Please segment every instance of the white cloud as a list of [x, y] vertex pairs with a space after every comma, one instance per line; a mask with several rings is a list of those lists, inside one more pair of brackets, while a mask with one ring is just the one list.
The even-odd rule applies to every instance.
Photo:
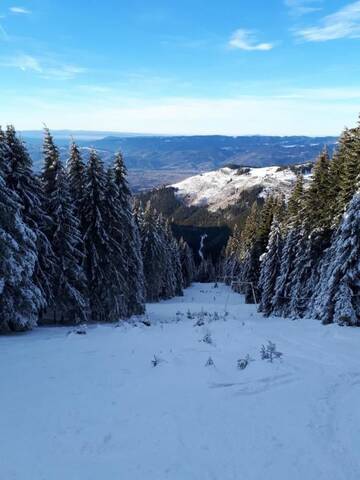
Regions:
[[13, 6], [8, 9], [13, 13], [18, 14], [31, 14], [31, 11], [23, 7]]
[[306, 41], [313, 42], [319, 42], [344, 38], [360, 38], [360, 1], [356, 1], [346, 6], [334, 13], [323, 18], [317, 26], [297, 30], [294, 34]]
[[73, 65], [62, 64], [50, 67], [43, 68], [43, 78], [55, 78], [65, 80], [71, 79], [81, 74], [86, 72], [85, 68], [80, 67]]
[[321, 0], [285, 0], [285, 4], [289, 9], [292, 15], [299, 16], [311, 13], [317, 11], [322, 10], [320, 9], [322, 8], [317, 5], [323, 1]]
[[20, 54], [15, 56], [11, 58], [0, 59], [0, 66], [3, 67], [17, 68], [23, 71], [34, 71], [39, 73], [43, 72], [39, 62], [35, 57], [28, 55], [24, 54]]
[[53, 60], [39, 59], [33, 56], [25, 54], [18, 54], [12, 57], [0, 58], [0, 67], [11, 68], [16, 68], [25, 71], [30, 71], [35, 72], [45, 79], [53, 79], [66, 80], [71, 79], [85, 72], [86, 69], [75, 65], [59, 63]]
[[255, 32], [251, 30], [241, 29], [237, 29], [233, 34], [230, 39], [228, 44], [231, 48], [249, 51], [266, 51], [270, 50], [275, 46], [271, 43], [258, 43]]

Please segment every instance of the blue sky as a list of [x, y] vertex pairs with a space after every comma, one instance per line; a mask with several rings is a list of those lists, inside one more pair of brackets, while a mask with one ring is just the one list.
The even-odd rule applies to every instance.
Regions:
[[71, 1], [40, 0], [8, 1], [0, 0], [0, 123], [14, 123], [18, 129], [41, 129], [43, 121], [52, 129], [60, 128], [182, 134], [337, 134], [346, 125], [351, 126], [356, 122], [360, 107], [360, 1], [324, 0], [172, 0]]

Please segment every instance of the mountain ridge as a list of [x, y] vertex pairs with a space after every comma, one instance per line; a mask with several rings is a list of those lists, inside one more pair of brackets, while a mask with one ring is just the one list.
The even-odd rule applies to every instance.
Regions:
[[[61, 157], [65, 160], [68, 155], [68, 147], [72, 137], [78, 144], [85, 158], [89, 156], [89, 151], [93, 148], [97, 149], [106, 165], [110, 164], [115, 152], [119, 151], [123, 153], [129, 173], [130, 183], [135, 191], [139, 191], [161, 185], [170, 184], [194, 174], [215, 170], [230, 164], [237, 166], [264, 167], [276, 165], [280, 166], [310, 162], [315, 160], [325, 146], [332, 152], [337, 144], [337, 137], [277, 136], [264, 136], [260, 135], [242, 136], [204, 135], [182, 136], [136, 136], [121, 136], [121, 134], [104, 136], [104, 132], [94, 132], [78, 131], [78, 137], [75, 131], [62, 131], [53, 131], [54, 138], [59, 148]], [[22, 136], [33, 159], [35, 168], [38, 172], [42, 165], [42, 133], [37, 131], [37, 136], [25, 136], [30, 132], [22, 132]], [[96, 137], [91, 138], [87, 137], [90, 133]]]

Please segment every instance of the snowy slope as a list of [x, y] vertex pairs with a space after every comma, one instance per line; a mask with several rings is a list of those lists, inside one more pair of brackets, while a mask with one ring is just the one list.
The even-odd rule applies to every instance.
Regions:
[[[360, 395], [360, 329], [342, 328], [334, 325], [325, 327], [318, 322], [309, 320], [292, 321], [276, 318], [263, 319], [251, 305], [244, 305], [242, 296], [231, 292], [227, 287], [195, 284], [183, 297], [148, 306], [148, 316], [153, 325], [92, 326], [86, 335], [68, 334], [68, 328], [42, 328], [25, 335], [0, 338], [0, 473], [3, 480], [140, 480], [260, 480], [358, 480], [360, 475], [359, 439], [360, 411], [357, 406]], [[260, 359], [259, 348], [271, 339], [283, 353], [283, 360], [270, 363]], [[237, 368], [237, 360], [248, 353], [254, 359], [244, 371]], [[163, 360], [154, 368], [151, 363], [154, 353]], [[193, 326], [202, 311], [205, 325]], [[207, 332], [211, 334], [212, 344], [201, 342]], [[210, 355], [215, 366], [204, 366]], [[214, 312], [218, 313], [218, 320], [214, 321]]]
[[286, 194], [290, 191], [296, 179], [296, 174], [289, 168], [284, 169], [276, 166], [261, 168], [248, 168], [246, 173], [239, 173], [243, 170], [233, 169], [228, 167], [194, 176], [172, 185], [177, 191], [178, 196], [182, 197], [188, 205], [195, 206], [208, 206], [210, 211], [214, 211], [223, 208], [236, 202], [242, 192], [255, 187], [261, 187], [263, 190], [262, 195], [266, 195], [270, 192], [283, 192]]

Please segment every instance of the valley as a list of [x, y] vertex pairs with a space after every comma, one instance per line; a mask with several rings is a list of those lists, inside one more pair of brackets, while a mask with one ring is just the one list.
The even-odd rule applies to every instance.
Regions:
[[[280, 166], [310, 162], [314, 160], [326, 144], [332, 152], [337, 142], [337, 137], [308, 137], [304, 136], [274, 137], [257, 135], [236, 137], [216, 135], [190, 136], [154, 136], [107, 132], [65, 131], [55, 131], [53, 133], [63, 160], [67, 159], [69, 144], [72, 138], [77, 142], [85, 158], [89, 155], [90, 149], [95, 148], [105, 163], [109, 164], [115, 152], [119, 151], [123, 153], [129, 173], [130, 184], [135, 192], [151, 188], [174, 183], [196, 174], [211, 171], [229, 165], [252, 167]], [[21, 134], [26, 143], [34, 163], [34, 169], [41, 170], [41, 154], [42, 132], [36, 131], [23, 131]]]

